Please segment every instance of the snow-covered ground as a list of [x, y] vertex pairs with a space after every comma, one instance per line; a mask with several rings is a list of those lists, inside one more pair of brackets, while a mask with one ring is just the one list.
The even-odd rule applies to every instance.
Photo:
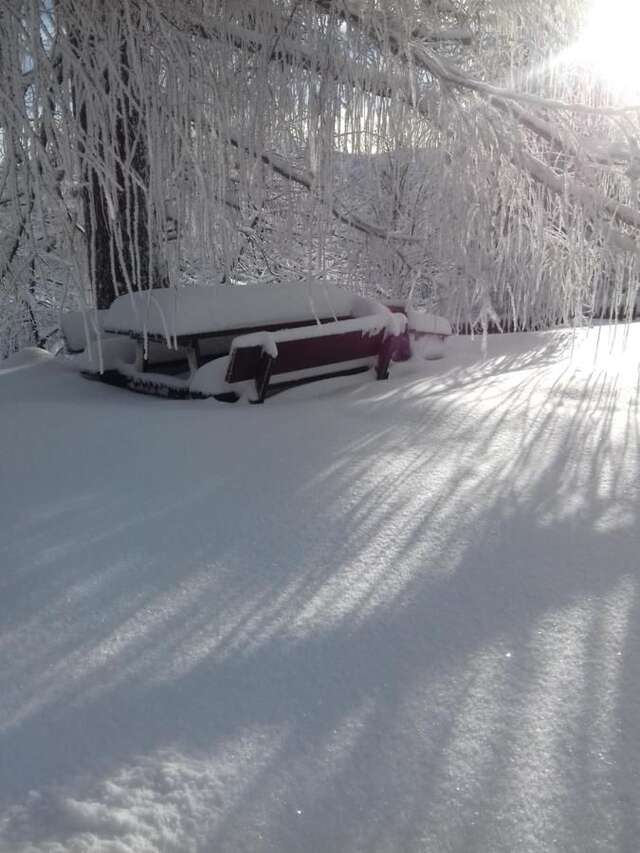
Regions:
[[493, 337], [483, 361], [479, 341], [450, 339], [443, 362], [397, 365], [388, 383], [352, 378], [303, 387], [256, 407], [204, 401], [162, 401], [83, 380], [65, 361], [25, 356], [0, 364], [0, 845], [1, 852], [320, 853], [434, 851], [636, 851], [640, 820], [640, 327], [585, 331]]

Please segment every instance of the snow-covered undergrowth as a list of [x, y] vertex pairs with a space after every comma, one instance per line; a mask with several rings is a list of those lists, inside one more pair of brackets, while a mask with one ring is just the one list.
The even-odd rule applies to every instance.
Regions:
[[450, 339], [443, 361], [396, 366], [388, 383], [354, 377], [298, 388], [255, 408], [204, 401], [162, 401], [83, 380], [66, 362], [42, 356], [0, 363], [0, 518], [0, 847], [1, 853], [247, 851], [578, 851], [635, 849], [640, 808], [640, 446], [640, 327], [493, 337], [484, 361], [479, 340]]

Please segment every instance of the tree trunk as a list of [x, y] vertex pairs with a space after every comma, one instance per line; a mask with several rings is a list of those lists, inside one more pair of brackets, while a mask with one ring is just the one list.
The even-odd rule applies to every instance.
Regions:
[[[96, 53], [92, 36], [88, 41], [88, 54], [93, 78], [103, 80], [103, 98], [92, 104], [91, 114], [78, 86], [73, 89], [74, 104], [81, 132], [79, 148], [82, 174], [84, 219], [91, 282], [97, 309], [107, 309], [117, 296], [130, 290], [148, 289], [158, 283], [152, 279], [150, 253], [151, 243], [147, 198], [150, 175], [144, 116], [130, 69], [132, 64], [131, 51], [139, 49], [130, 29], [126, 31], [122, 12], [111, 7], [103, 0], [104, 16], [114, 14], [119, 16], [119, 48], [117, 74], [107, 69], [101, 72], [96, 66]], [[71, 41], [78, 49], [82, 42], [81, 30], [75, 30]], [[116, 118], [113, 126], [109, 121], [107, 105], [115, 108]]]

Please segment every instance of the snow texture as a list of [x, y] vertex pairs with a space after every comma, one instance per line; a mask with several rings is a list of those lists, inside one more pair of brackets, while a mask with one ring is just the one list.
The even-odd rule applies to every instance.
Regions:
[[413, 331], [449, 336], [452, 332], [451, 326], [449, 322], [446, 318], [414, 308], [408, 307], [405, 312], [408, 320], [409, 329]]
[[48, 351], [35, 347], [28, 347], [18, 352], [13, 354], [0, 362], [0, 371], [3, 373], [10, 371], [31, 367], [44, 362], [50, 361], [53, 357]]
[[106, 336], [94, 345], [78, 355], [74, 360], [75, 364], [82, 370], [90, 372], [101, 372], [107, 370], [118, 369], [125, 365], [131, 365], [135, 362], [136, 350], [136, 344], [131, 338], [120, 336]]
[[192, 392], [199, 393], [205, 395], [213, 395], [232, 392], [238, 393], [237, 385], [231, 385], [227, 383], [225, 379], [229, 363], [229, 357], [225, 356], [211, 361], [198, 369], [190, 381], [189, 387]]
[[231, 406], [209, 400], [161, 401], [82, 379], [68, 360], [35, 356], [0, 366], [0, 565], [0, 850], [4, 853], [398, 853], [550, 853], [636, 850], [640, 809], [640, 326], [491, 337], [486, 360], [479, 339], [450, 337], [445, 361], [398, 364], [387, 383], [344, 378], [293, 389], [259, 407]]
[[153, 290], [124, 295], [116, 299], [106, 314], [104, 325], [108, 331], [141, 331], [170, 338], [176, 336], [302, 320], [312, 321], [320, 317], [336, 317], [350, 314], [354, 297], [351, 293], [327, 284], [271, 286], [206, 286]]
[[61, 327], [67, 348], [71, 352], [82, 352], [87, 345], [87, 340], [94, 341], [98, 338], [107, 311], [68, 311], [61, 314]]
[[427, 334], [423, 336], [410, 335], [412, 356], [428, 360], [436, 360], [445, 356], [445, 342], [438, 336]]

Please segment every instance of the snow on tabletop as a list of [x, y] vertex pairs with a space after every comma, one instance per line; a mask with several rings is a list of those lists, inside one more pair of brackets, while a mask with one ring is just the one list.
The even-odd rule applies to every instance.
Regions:
[[640, 324], [624, 327], [489, 337], [486, 359], [480, 338], [451, 337], [446, 361], [399, 363], [387, 383], [335, 380], [299, 387], [261, 407], [160, 400], [85, 381], [59, 357], [0, 374], [0, 627], [0, 850], [4, 853], [411, 853], [616, 853], [637, 850], [640, 803], [640, 385]]
[[213, 285], [150, 290], [121, 296], [110, 307], [104, 320], [104, 327], [110, 331], [137, 331], [169, 337], [239, 328], [322, 318], [350, 315], [354, 295], [335, 286], [321, 283], [306, 283], [274, 286], [255, 285], [233, 286]]

